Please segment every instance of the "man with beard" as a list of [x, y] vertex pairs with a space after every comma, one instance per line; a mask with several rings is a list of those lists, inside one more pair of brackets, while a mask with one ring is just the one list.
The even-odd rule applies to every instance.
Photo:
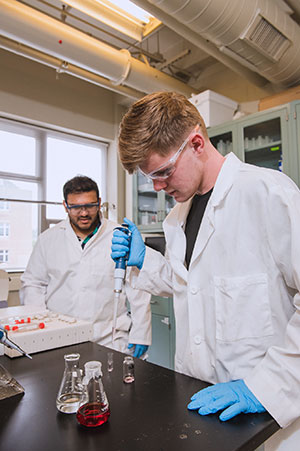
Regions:
[[[129, 341], [129, 347], [134, 349], [134, 357], [139, 357], [145, 353], [151, 341], [151, 326], [150, 295], [142, 291], [131, 288], [127, 282], [119, 301], [115, 338], [114, 344], [112, 340], [112, 334], [114, 303], [114, 264], [110, 257], [110, 248], [113, 231], [118, 224], [102, 217], [100, 210], [101, 201], [97, 184], [90, 178], [83, 176], [76, 176], [65, 183], [63, 188], [64, 200], [63, 205], [69, 217], [43, 233], [39, 237], [33, 251], [26, 269], [21, 279], [22, 285], [20, 292], [21, 303], [46, 307], [49, 310], [93, 322], [93, 340], [98, 343], [125, 352]], [[130, 304], [131, 317], [128, 313], [126, 306], [126, 295]]]

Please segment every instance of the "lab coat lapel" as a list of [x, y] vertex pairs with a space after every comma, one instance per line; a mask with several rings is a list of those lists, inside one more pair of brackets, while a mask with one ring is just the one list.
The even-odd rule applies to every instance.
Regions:
[[193, 262], [204, 250], [209, 240], [215, 229], [214, 222], [214, 215], [215, 217], [214, 208], [211, 202], [211, 197], [205, 210], [197, 237], [191, 258], [190, 267], [192, 266]]
[[187, 281], [187, 270], [185, 266], [186, 240], [184, 229], [187, 215], [190, 208], [191, 200], [181, 204], [177, 204], [171, 212], [166, 219], [163, 224], [167, 244], [167, 248], [169, 255], [170, 260], [171, 258], [171, 263], [176, 272], [183, 280]]
[[71, 244], [73, 248], [79, 250], [77, 251], [82, 251], [80, 241], [79, 241], [77, 236], [70, 223], [70, 221], [68, 217], [64, 222], [63, 226], [65, 227], [66, 231], [66, 237], [67, 239]]
[[194, 262], [203, 252], [207, 244], [215, 229], [215, 218], [216, 210], [219, 208], [227, 194], [231, 188], [236, 174], [240, 167], [241, 163], [239, 159], [232, 153], [227, 155], [217, 179], [211, 196], [206, 207], [195, 244], [190, 264], [190, 269]]

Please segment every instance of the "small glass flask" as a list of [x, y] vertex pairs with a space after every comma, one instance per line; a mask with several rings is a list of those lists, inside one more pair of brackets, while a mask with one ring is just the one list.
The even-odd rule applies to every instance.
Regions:
[[80, 405], [86, 400], [86, 396], [85, 389], [82, 383], [82, 372], [79, 367], [79, 362], [80, 354], [76, 353], [72, 354], [68, 354], [64, 355], [65, 363], [65, 368], [63, 376], [56, 400], [56, 405], [58, 410], [64, 413], [76, 413]]
[[125, 356], [123, 362], [123, 381], [126, 383], [130, 383], [134, 382], [135, 378], [134, 371], [134, 361], [133, 357], [129, 356]]
[[95, 361], [90, 361], [85, 364], [85, 375], [83, 379], [83, 384], [86, 386], [87, 400], [78, 410], [76, 416], [78, 422], [83, 425], [89, 427], [95, 427], [104, 424], [108, 419], [110, 415], [109, 403], [103, 386], [102, 379], [101, 362]]

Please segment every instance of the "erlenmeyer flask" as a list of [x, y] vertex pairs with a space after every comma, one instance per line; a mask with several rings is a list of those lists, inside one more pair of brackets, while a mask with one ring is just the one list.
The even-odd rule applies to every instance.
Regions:
[[87, 402], [80, 406], [76, 415], [78, 422], [83, 425], [89, 427], [94, 427], [99, 426], [106, 422], [110, 415], [109, 404], [102, 382], [101, 362], [95, 361], [90, 361], [85, 364], [85, 375], [83, 379], [83, 383], [86, 387], [86, 391], [88, 399]]
[[64, 356], [65, 362], [65, 368], [59, 391], [57, 397], [56, 401], [56, 405], [58, 410], [64, 413], [75, 413], [78, 409], [81, 404], [85, 403], [87, 398], [85, 388], [82, 383], [82, 373], [79, 367], [79, 362], [80, 354], [76, 353], [72, 354], [68, 354]]

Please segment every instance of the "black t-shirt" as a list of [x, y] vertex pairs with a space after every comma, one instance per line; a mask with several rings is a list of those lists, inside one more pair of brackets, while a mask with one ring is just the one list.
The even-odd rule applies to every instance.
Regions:
[[190, 210], [188, 214], [186, 223], [185, 232], [187, 245], [186, 246], [186, 252], [185, 261], [187, 269], [189, 268], [191, 258], [196, 240], [201, 223], [205, 210], [206, 206], [211, 195], [213, 190], [213, 187], [210, 191], [202, 195], [196, 194], [193, 199]]

